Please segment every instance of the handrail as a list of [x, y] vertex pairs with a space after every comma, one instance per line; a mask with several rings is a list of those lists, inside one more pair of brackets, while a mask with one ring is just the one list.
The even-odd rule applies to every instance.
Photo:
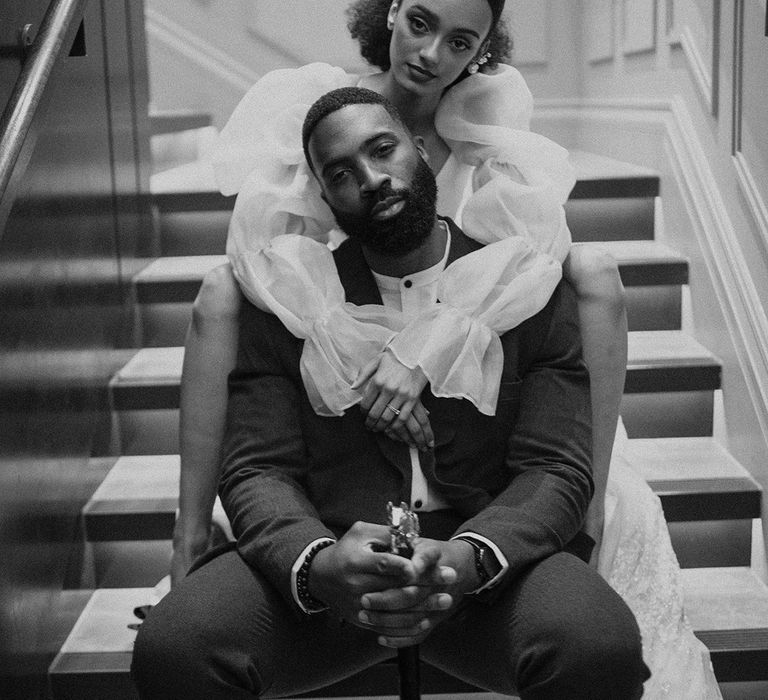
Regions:
[[28, 50], [22, 69], [0, 120], [0, 201], [3, 199], [39, 103], [41, 99], [69, 28], [73, 20], [85, 6], [87, 0], [52, 0], [44, 17], [39, 31], [35, 40]]

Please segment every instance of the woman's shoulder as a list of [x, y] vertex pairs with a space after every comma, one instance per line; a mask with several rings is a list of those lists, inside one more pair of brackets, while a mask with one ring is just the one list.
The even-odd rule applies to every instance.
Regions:
[[533, 109], [533, 97], [521, 73], [514, 67], [504, 64], [500, 64], [488, 72], [479, 72], [464, 79], [449, 89], [442, 98], [436, 116], [436, 125], [439, 130], [453, 124], [452, 132], [458, 124], [481, 126], [501, 126], [514, 129], [528, 130]]
[[242, 99], [221, 131], [209, 155], [220, 190], [228, 195], [238, 192], [248, 175], [259, 167], [266, 173], [269, 164], [295, 166], [304, 161], [301, 143], [301, 127], [308, 108], [322, 95], [331, 90], [356, 84], [359, 77], [340, 68], [323, 63], [313, 63], [298, 68], [278, 69], [266, 74], [254, 84]]

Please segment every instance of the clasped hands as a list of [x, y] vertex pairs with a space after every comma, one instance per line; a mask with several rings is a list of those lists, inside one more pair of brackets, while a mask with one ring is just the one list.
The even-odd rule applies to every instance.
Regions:
[[377, 634], [379, 644], [393, 648], [407, 647], [422, 642], [439, 622], [452, 614], [464, 593], [475, 589], [479, 583], [474, 566], [474, 557], [471, 545], [461, 540], [443, 541], [421, 538], [416, 539], [412, 559], [407, 559], [388, 552], [390, 535], [388, 526], [357, 522], [335, 544], [320, 551], [312, 562], [308, 582], [310, 593], [347, 621]]
[[381, 354], [361, 369], [352, 387], [355, 391], [364, 387], [360, 408], [366, 415], [365, 425], [369, 429], [387, 434], [391, 438], [403, 442], [422, 451], [434, 447], [434, 437], [428, 417], [429, 413], [420, 400], [420, 395], [427, 383], [427, 378], [419, 367], [410, 369], [398, 361], [390, 349], [385, 349]]

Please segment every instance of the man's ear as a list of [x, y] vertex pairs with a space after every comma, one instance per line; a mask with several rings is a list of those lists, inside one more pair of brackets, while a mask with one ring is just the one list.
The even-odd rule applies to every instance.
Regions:
[[396, 16], [399, 8], [399, 4], [400, 0], [393, 0], [390, 6], [387, 17], [387, 28], [391, 31], [393, 28]]
[[425, 141], [422, 136], [417, 135], [413, 137], [413, 141], [416, 146], [417, 150], [425, 162], [429, 163], [429, 155], [426, 150], [425, 145]]

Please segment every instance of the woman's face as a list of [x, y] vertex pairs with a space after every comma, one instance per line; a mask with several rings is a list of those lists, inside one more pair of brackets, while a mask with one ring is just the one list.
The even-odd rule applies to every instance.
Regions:
[[402, 87], [417, 93], [440, 93], [457, 79], [470, 62], [480, 54], [491, 27], [492, 13], [487, 0], [401, 0], [391, 6], [389, 17], [394, 23], [390, 51], [391, 70], [394, 78]]

